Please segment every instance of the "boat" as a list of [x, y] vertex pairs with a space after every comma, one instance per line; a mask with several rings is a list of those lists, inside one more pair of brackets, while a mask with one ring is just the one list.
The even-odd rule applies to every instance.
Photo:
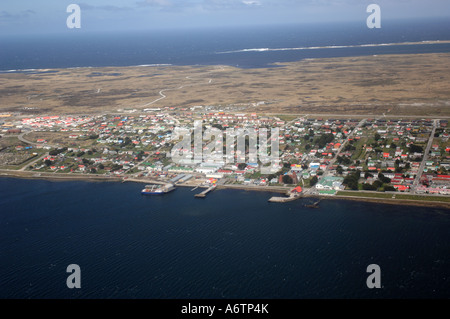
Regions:
[[160, 195], [165, 194], [174, 190], [175, 190], [175, 188], [173, 184], [167, 184], [163, 185], [146, 185], [144, 189], [142, 189], [141, 194], [146, 195]]

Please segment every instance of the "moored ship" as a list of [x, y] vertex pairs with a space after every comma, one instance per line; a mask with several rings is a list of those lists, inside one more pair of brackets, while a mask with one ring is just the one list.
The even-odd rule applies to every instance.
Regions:
[[158, 195], [165, 194], [174, 190], [175, 188], [173, 184], [166, 184], [164, 185], [146, 185], [144, 189], [142, 189], [141, 194], [146, 195]]

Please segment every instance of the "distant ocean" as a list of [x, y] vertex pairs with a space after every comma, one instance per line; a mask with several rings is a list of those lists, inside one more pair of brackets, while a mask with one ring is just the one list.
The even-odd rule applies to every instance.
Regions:
[[[105, 182], [57, 182], [0, 178], [0, 298], [285, 298], [450, 298], [450, 211], [441, 209], [388, 205], [328, 199], [321, 202], [318, 209], [303, 207], [313, 199], [303, 199], [283, 204], [268, 203], [271, 193], [234, 190], [216, 190], [203, 199], [196, 199], [190, 188], [179, 188], [163, 196], [144, 196], [140, 194], [142, 184]], [[66, 286], [66, 266], [77, 263], [81, 269], [81, 289], [70, 290]], [[366, 267], [371, 264], [380, 265], [382, 289], [368, 289]]]
[[357, 23], [349, 23], [289, 25], [272, 27], [258, 27], [172, 31], [125, 32], [121, 33], [91, 33], [73, 30], [59, 35], [35, 36], [11, 36], [0, 38], [0, 71], [5, 71], [29, 69], [82, 67], [150, 65], [166, 64], [175, 65], [229, 65], [244, 68], [266, 67], [275, 62], [295, 61], [307, 58], [337, 57], [382, 54], [402, 54], [437, 52], [450, 52], [450, 44], [404, 45], [391, 46], [385, 44], [437, 40], [450, 40], [450, 21], [446, 20], [392, 22], [383, 20], [382, 29], [368, 29], [364, 21]]

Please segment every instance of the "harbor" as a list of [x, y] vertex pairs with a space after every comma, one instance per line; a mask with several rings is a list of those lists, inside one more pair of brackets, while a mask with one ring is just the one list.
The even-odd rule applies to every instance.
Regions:
[[[215, 188], [219, 190], [233, 189], [256, 192], [262, 192], [279, 193], [280, 195], [271, 197], [266, 201], [273, 203], [285, 203], [294, 201], [301, 198], [314, 198], [327, 199], [332, 198], [338, 200], [369, 202], [378, 203], [380, 198], [372, 198], [368, 196], [372, 194], [367, 192], [367, 196], [350, 196], [346, 194], [336, 194], [332, 196], [318, 193], [313, 193], [305, 189], [295, 196], [291, 196], [292, 188], [284, 186], [265, 186], [241, 185], [222, 183], [220, 179]], [[442, 208], [449, 208], [449, 203], [442, 201], [436, 201], [418, 200], [402, 198], [398, 194], [395, 198], [384, 198], [383, 201], [385, 204], [398, 205], [409, 205]], [[199, 188], [206, 189], [198, 194], [193, 195], [196, 198], [204, 198], [214, 189], [208, 190], [211, 186], [207, 184], [207, 179], [192, 178], [184, 182], [179, 179], [176, 183], [175, 187], [187, 187], [193, 192]], [[146, 184], [155, 184], [166, 185], [168, 181], [157, 180], [153, 178], [139, 177], [129, 177], [122, 179], [122, 182], [132, 182]], [[118, 178], [103, 178], [104, 181], [117, 181]], [[41, 176], [41, 179], [53, 179], [50, 177], [45, 177]], [[312, 207], [304, 205], [305, 207], [312, 208], [318, 208], [318, 205]], [[434, 198], [435, 196], [430, 195], [427, 197]], [[95, 176], [93, 178], [88, 180], [93, 181]], [[359, 195], [359, 192], [354, 193]]]

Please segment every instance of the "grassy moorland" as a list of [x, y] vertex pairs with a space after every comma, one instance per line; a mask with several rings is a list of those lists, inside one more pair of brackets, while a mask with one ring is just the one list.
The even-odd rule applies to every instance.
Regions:
[[210, 105], [219, 107], [235, 105], [242, 111], [261, 113], [289, 114], [370, 115], [387, 115], [432, 116], [439, 117], [450, 116], [450, 91], [447, 86], [450, 81], [450, 53], [432, 53], [411, 55], [386, 55], [338, 58], [310, 59], [283, 64], [273, 68], [243, 69], [227, 66], [113, 67], [43, 70], [30, 73], [0, 73], [0, 112], [15, 111], [49, 114], [115, 112], [119, 109], [142, 109], [172, 106], [177, 108], [190, 107], [197, 105]]

